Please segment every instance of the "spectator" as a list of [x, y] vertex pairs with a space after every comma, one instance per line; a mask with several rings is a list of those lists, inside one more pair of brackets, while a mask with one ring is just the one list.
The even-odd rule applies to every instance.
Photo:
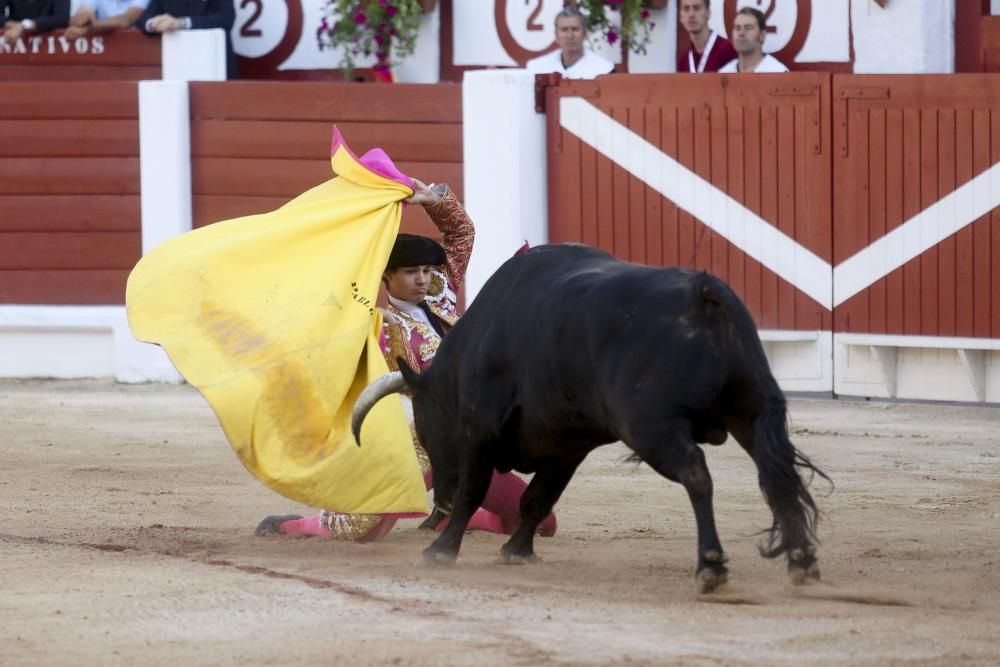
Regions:
[[148, 5], [149, 0], [82, 0], [79, 8], [70, 20], [65, 36], [71, 40], [82, 36], [105, 33], [130, 28], [134, 25]]
[[710, 29], [707, 25], [711, 15], [710, 0], [680, 0], [679, 11], [679, 20], [689, 35], [690, 46], [686, 54], [678, 57], [677, 73], [692, 73], [715, 72], [732, 60], [739, 57], [729, 40]]
[[733, 44], [738, 55], [736, 59], [732, 60], [719, 70], [720, 73], [780, 73], [789, 71], [785, 65], [769, 54], [764, 54], [762, 49], [766, 32], [766, 20], [764, 14], [759, 10], [748, 7], [743, 7], [737, 13], [734, 19], [732, 30]]
[[575, 7], [566, 7], [557, 14], [555, 20], [555, 39], [558, 49], [528, 61], [525, 68], [530, 72], [540, 74], [557, 72], [568, 79], [591, 79], [611, 72], [614, 68], [613, 63], [596, 54], [584, 45], [587, 35], [585, 16]]
[[3, 40], [12, 45], [25, 34], [48, 32], [60, 28], [67, 27], [69, 20], [69, 0], [0, 0], [0, 15], [4, 22], [4, 29]]
[[149, 34], [160, 34], [181, 30], [221, 28], [225, 32], [227, 61], [227, 79], [237, 79], [237, 70], [235, 56], [230, 37], [230, 31], [235, 20], [234, 0], [149, 0], [149, 4], [136, 23], [137, 27]]

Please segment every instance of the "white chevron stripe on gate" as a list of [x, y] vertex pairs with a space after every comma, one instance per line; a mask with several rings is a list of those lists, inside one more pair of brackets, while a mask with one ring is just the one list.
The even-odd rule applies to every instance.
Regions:
[[835, 268], [758, 216], [737, 201], [583, 99], [575, 96], [560, 99], [560, 122], [563, 127], [728, 240], [732, 244], [827, 308], [839, 305], [1000, 205], [1000, 163], [995, 164], [840, 264]]
[[996, 163], [854, 255], [837, 265], [833, 272], [834, 304], [839, 305], [906, 263], [939, 243], [1000, 205], [1000, 163]]
[[833, 269], [830, 264], [767, 222], [727, 194], [693, 172], [629, 129], [581, 98], [565, 97], [560, 99], [560, 124], [583, 141], [686, 211], [748, 255], [825, 307], [831, 309]]

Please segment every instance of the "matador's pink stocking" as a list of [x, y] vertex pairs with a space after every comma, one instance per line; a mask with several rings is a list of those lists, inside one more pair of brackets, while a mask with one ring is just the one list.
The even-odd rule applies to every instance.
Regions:
[[[501, 473], [494, 471], [493, 476], [486, 497], [482, 503], [482, 507], [498, 515], [502, 519], [504, 526], [504, 533], [511, 535], [520, 523], [520, 500], [527, 486], [526, 482], [512, 473]], [[547, 537], [554, 535], [556, 531], [556, 519], [554, 513], [550, 513], [539, 525], [537, 534]]]

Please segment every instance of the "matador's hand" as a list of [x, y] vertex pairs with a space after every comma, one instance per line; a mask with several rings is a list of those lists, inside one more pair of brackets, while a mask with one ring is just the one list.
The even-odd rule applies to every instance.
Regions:
[[433, 190], [421, 181], [413, 178], [414, 190], [414, 195], [404, 201], [408, 203], [426, 206], [430, 206], [438, 203], [443, 195]]

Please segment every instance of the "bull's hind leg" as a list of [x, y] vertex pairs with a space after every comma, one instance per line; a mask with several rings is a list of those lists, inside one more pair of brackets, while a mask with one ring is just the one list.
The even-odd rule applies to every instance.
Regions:
[[678, 419], [672, 421], [667, 429], [654, 434], [643, 435], [633, 438], [627, 444], [648, 464], [663, 476], [684, 486], [692, 505], [696, 519], [698, 538], [698, 551], [696, 577], [698, 593], [709, 593], [728, 580], [727, 557], [722, 548], [715, 525], [713, 505], [713, 483], [702, 452], [692, 437], [692, 427], [688, 420]]
[[448, 524], [437, 538], [423, 553], [424, 561], [429, 564], [451, 564], [457, 559], [464, 532], [473, 514], [482, 503], [486, 495], [493, 472], [493, 463], [485, 455], [483, 446], [469, 447], [467, 458], [463, 461], [458, 484], [453, 500], [453, 510]]
[[808, 513], [810, 509], [815, 513], [815, 506], [795, 467], [796, 451], [787, 438], [782, 417], [768, 427], [767, 422], [759, 423], [753, 418], [727, 418], [727, 427], [737, 441], [754, 461], [758, 469], [760, 485], [774, 516], [774, 523], [769, 532], [769, 544], [761, 547], [761, 554], [767, 557], [774, 557], [786, 552], [789, 577], [793, 584], [799, 585], [821, 579], [816, 547], [812, 540], [812, 531]]
[[545, 469], [537, 471], [520, 499], [521, 522], [509, 540], [501, 549], [501, 556], [506, 563], [523, 563], [538, 560], [533, 548], [533, 540], [539, 525], [550, 513], [583, 459], [582, 458], [554, 469]]

